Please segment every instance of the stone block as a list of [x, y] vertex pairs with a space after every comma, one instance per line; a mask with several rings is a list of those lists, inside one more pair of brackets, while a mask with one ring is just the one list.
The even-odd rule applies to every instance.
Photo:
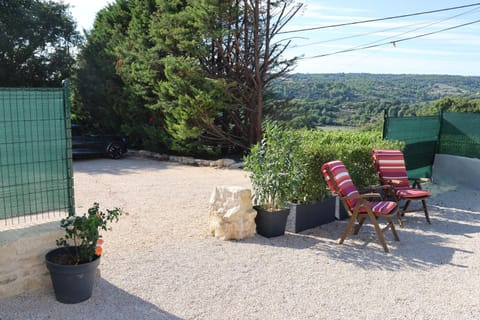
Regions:
[[0, 286], [6, 285], [12, 283], [17, 280], [18, 276], [16, 273], [16, 271], [14, 271], [10, 273], [7, 273], [0, 275]]
[[170, 156], [168, 161], [175, 162], [186, 165], [195, 165], [196, 163], [194, 158], [193, 157], [177, 156]]
[[199, 166], [204, 166], [209, 167], [211, 162], [212, 161], [201, 159], [195, 159], [195, 163]]
[[169, 155], [165, 154], [160, 154], [156, 153], [153, 157], [155, 160], [164, 161], [169, 161]]
[[251, 200], [251, 193], [250, 189], [233, 186], [220, 186], [215, 188], [211, 196], [210, 201], [209, 230], [211, 234], [217, 238], [224, 240], [241, 239], [249, 237], [253, 237], [256, 233], [256, 229], [255, 218], [257, 213], [253, 208]]
[[139, 156], [147, 158], [153, 158], [155, 154], [155, 153], [150, 151], [144, 150], [139, 150], [138, 153]]
[[14, 229], [9, 229], [2, 232], [2, 238], [0, 242], [0, 261], [4, 261], [0, 265], [0, 299], [43, 288], [51, 288], [50, 276], [44, 262], [44, 257], [47, 251], [56, 247], [55, 240], [64, 235], [64, 233], [58, 221], [53, 221], [39, 224], [18, 226]]
[[232, 164], [227, 168], [232, 169], [239, 169], [244, 168], [245, 164], [244, 162], [237, 162]]
[[211, 166], [218, 167], [229, 167], [237, 162], [234, 161], [236, 160], [230, 159], [225, 158], [223, 159], [219, 159], [210, 163]]

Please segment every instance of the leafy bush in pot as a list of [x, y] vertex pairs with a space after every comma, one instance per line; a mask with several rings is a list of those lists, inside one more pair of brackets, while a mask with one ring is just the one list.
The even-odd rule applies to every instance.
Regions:
[[267, 123], [264, 128], [262, 140], [251, 148], [249, 155], [245, 157], [245, 170], [250, 172], [250, 178], [253, 190], [253, 199], [256, 204], [261, 206], [265, 209], [272, 210], [277, 210], [285, 207], [286, 202], [291, 198], [292, 194], [298, 194], [301, 183], [303, 165], [300, 158], [301, 152], [296, 133], [285, 129], [277, 124]]
[[65, 235], [56, 241], [57, 246], [74, 249], [70, 251], [67, 250], [65, 255], [57, 255], [54, 262], [59, 264], [74, 265], [90, 262], [97, 256], [102, 255], [102, 248], [103, 240], [101, 239], [100, 230], [108, 231], [108, 224], [119, 220], [119, 216], [124, 213], [120, 208], [110, 209], [106, 209], [106, 212], [99, 210], [99, 203], [94, 203], [92, 207], [88, 209], [88, 213], [81, 216], [70, 216], [61, 220], [61, 226], [65, 231]]
[[378, 184], [378, 178], [374, 173], [371, 155], [371, 149], [404, 149], [404, 142], [383, 140], [380, 131], [341, 131], [305, 130], [286, 130], [277, 125], [267, 124], [262, 141], [258, 144], [252, 147], [250, 155], [246, 157], [246, 170], [251, 172], [250, 178], [252, 183], [255, 201], [264, 207], [279, 208], [284, 206], [285, 202], [302, 203], [313, 203], [322, 200], [330, 195], [320, 170], [321, 164], [334, 160], [340, 160], [344, 162], [356, 186], [361, 189], [369, 186]]

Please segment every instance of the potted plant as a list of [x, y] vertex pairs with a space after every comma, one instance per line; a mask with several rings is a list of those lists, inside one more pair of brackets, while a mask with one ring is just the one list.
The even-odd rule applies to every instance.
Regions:
[[46, 265], [50, 273], [53, 287], [57, 301], [64, 303], [77, 303], [89, 299], [91, 296], [97, 268], [100, 262], [103, 240], [99, 232], [101, 230], [107, 230], [108, 223], [113, 222], [117, 222], [123, 211], [118, 208], [112, 210], [100, 211], [98, 203], [94, 203], [87, 213], [82, 216], [70, 216], [61, 220], [61, 227], [65, 229], [65, 235], [56, 241], [58, 248], [52, 250], [47, 253], [45, 257]]
[[299, 154], [296, 164], [301, 167], [296, 171], [299, 171], [301, 176], [300, 186], [290, 196], [288, 200], [288, 205], [290, 209], [290, 214], [288, 218], [286, 230], [292, 232], [299, 232], [325, 224], [329, 223], [335, 220], [335, 199], [331, 197], [323, 181], [323, 177], [320, 168], [321, 164], [335, 154], [337, 148], [321, 142], [319, 138], [323, 136], [325, 132], [321, 130], [298, 130], [296, 140], [299, 147]]
[[283, 235], [284, 233], [289, 210], [286, 206], [286, 202], [289, 197], [300, 184], [301, 176], [296, 172], [299, 166], [295, 164], [298, 153], [298, 145], [292, 132], [284, 129], [278, 124], [267, 123], [264, 128], [263, 136], [260, 142], [252, 147], [248, 156], [245, 157], [245, 170], [250, 171], [250, 178], [253, 190], [254, 207], [257, 211], [257, 215], [255, 220], [257, 227], [257, 233], [266, 237], [273, 237]]

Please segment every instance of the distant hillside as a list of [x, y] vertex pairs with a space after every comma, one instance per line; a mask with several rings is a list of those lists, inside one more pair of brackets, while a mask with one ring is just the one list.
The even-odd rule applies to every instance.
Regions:
[[480, 99], [480, 77], [473, 77], [442, 75], [401, 75], [379, 74], [293, 74], [276, 82], [273, 91], [277, 97], [291, 99], [293, 106], [290, 111], [293, 123], [299, 127], [313, 127], [325, 125], [359, 125], [377, 121], [385, 109], [395, 110], [395, 114], [406, 115], [416, 115], [431, 102], [447, 96], [459, 96], [471, 99]]

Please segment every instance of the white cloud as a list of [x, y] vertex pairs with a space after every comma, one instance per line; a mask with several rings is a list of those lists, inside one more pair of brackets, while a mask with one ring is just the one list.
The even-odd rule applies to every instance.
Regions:
[[88, 30], [92, 28], [95, 17], [97, 12], [106, 7], [108, 4], [113, 2], [115, 0], [52, 0], [55, 2], [69, 4], [72, 15], [78, 25], [79, 30], [87, 29]]
[[331, 6], [319, 5], [318, 3], [314, 3], [314, 0], [306, 0], [301, 2], [304, 2], [303, 12], [306, 17], [317, 17], [327, 12], [344, 13], [363, 13], [367, 11], [367, 10], [361, 8], [345, 7]]

